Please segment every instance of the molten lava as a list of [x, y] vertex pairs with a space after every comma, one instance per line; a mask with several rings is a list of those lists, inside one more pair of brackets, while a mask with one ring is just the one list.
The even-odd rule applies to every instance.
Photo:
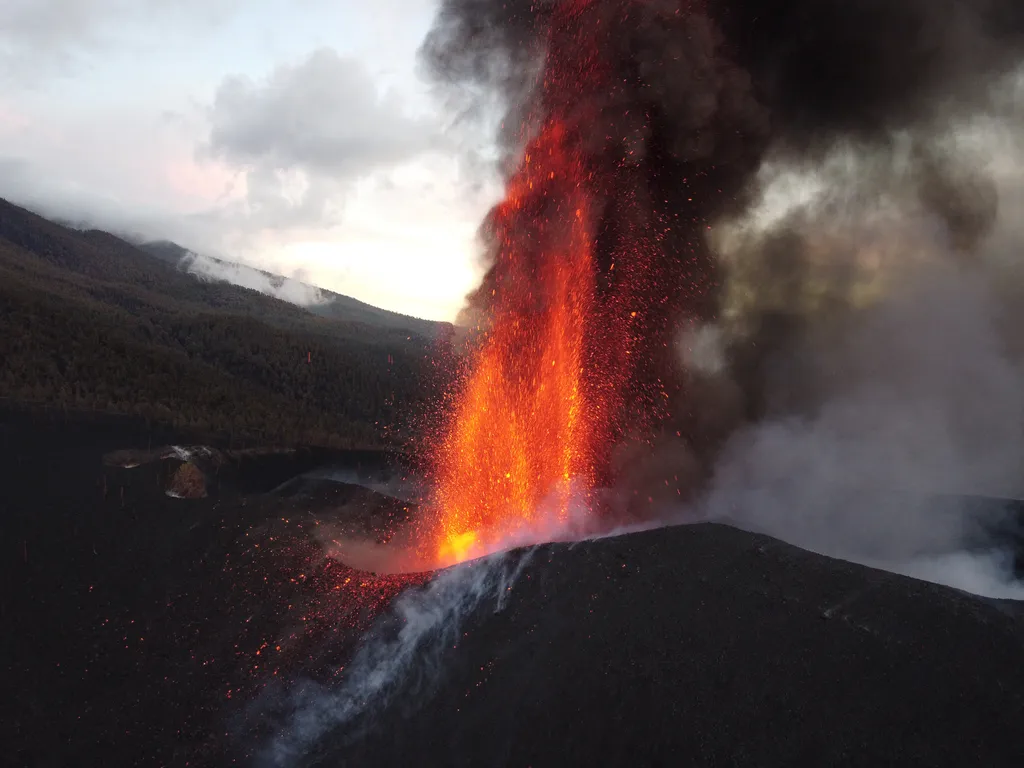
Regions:
[[500, 288], [488, 332], [474, 360], [474, 365], [452, 415], [449, 431], [439, 453], [437, 503], [442, 511], [442, 536], [438, 554], [443, 562], [459, 562], [540, 523], [566, 521], [575, 486], [586, 492], [592, 486], [594, 443], [600, 407], [587, 379], [585, 343], [589, 323], [593, 321], [595, 282], [590, 256], [590, 221], [584, 194], [570, 195], [564, 199], [572, 220], [563, 231], [561, 221], [552, 225], [560, 235], [549, 244], [533, 275], [517, 268], [517, 243], [512, 235], [525, 198], [540, 184], [552, 185], [554, 171], [563, 181], [579, 172], [560, 139], [562, 132], [554, 125], [543, 134], [498, 215], [513, 229], [504, 243], [503, 257], [511, 260], [512, 272]]
[[[436, 502], [439, 518], [433, 544], [441, 564], [455, 563], [515, 543], [527, 543], [565, 528], [573, 509], [589, 510], [604, 448], [609, 444], [624, 384], [629, 378], [630, 334], [636, 317], [623, 300], [623, 292], [599, 291], [599, 268], [594, 255], [606, 180], [588, 166], [588, 151], [580, 123], [602, 117], [582, 110], [575, 96], [583, 89], [593, 93], [615, 88], [601, 62], [599, 36], [614, 25], [580, 21], [592, 4], [590, 0], [562, 3], [553, 22], [539, 98], [543, 122], [527, 142], [519, 167], [508, 181], [506, 199], [492, 211], [490, 225], [496, 252], [486, 326], [466, 377], [457, 394], [435, 462]], [[614, 282], [605, 274], [602, 285]]]
[[[708, 241], [708, 231], [721, 220], [745, 221], [763, 195], [766, 157], [781, 170], [813, 168], [835, 147], [852, 147], [874, 161], [903, 155], [890, 139], [905, 135], [913, 148], [894, 179], [931, 180], [933, 161], [956, 160], [930, 151], [937, 117], [955, 113], [1019, 65], [1024, 28], [1019, 0], [960, 2], [952, 16], [937, 2], [829, 2], [801, 0], [439, 0], [440, 11], [422, 50], [432, 73], [488, 115], [498, 95], [509, 106], [498, 143], [505, 157], [519, 160], [507, 178], [506, 196], [484, 223], [490, 266], [480, 289], [468, 298], [482, 336], [454, 396], [433, 462], [435, 526], [417, 531], [417, 556], [450, 563], [518, 542], [539, 541], [579, 505], [593, 509], [597, 485], [615, 485], [615, 512], [629, 518], [649, 514], [656, 499], [644, 491], [663, 482], [680, 496], [696, 493], [708, 481], [732, 430], [765, 412], [775, 351], [804, 349], [814, 314], [775, 297], [798, 296], [815, 277], [800, 227], [817, 205], [801, 204], [750, 236], [757, 280], [735, 282], [751, 265], [722, 263]], [[718, 371], [686, 370], [678, 358], [679, 332], [722, 320], [724, 308], [735, 311]], [[941, 192], [935, 201], [917, 200], [913, 210], [947, 219], [954, 230], [965, 222], [956, 194]], [[842, 313], [846, 274], [828, 292], [830, 306]], [[929, 29], [931, 46], [907, 45], [907, 29]], [[736, 295], [757, 293], [740, 308]], [[837, 89], [837, 72], [852, 84]], [[518, 138], [506, 129], [522, 124]]]

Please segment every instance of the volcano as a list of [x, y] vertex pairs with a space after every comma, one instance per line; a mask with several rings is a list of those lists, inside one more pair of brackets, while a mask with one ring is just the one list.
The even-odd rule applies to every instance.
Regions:
[[[842, 502], [834, 488], [913, 479], [913, 489], [1017, 486], [1024, 455], [1023, 357], [1011, 358], [1013, 292], [997, 294], [982, 266], [982, 243], [999, 217], [981, 166], [942, 144], [944, 126], [996, 108], [990, 96], [1024, 61], [1024, 14], [1015, 0], [443, 0], [423, 57], [441, 85], [500, 102], [506, 117], [497, 141], [506, 192], [480, 229], [488, 271], [465, 310], [466, 348], [422, 428], [404, 434], [416, 449], [414, 478], [397, 454], [356, 455], [357, 440], [327, 440], [321, 452], [239, 451], [194, 447], [191, 437], [100, 411], [89, 425], [66, 413], [0, 420], [0, 485], [5, 491], [0, 617], [7, 623], [5, 745], [16, 764], [335, 766], [440, 765], [1018, 765], [1024, 752], [1024, 611], [1021, 603], [992, 599], [812, 552], [849, 551], [858, 561], [996, 551], [1020, 571], [1021, 511], [1004, 504], [967, 526], [963, 505]], [[344, 408], [365, 388], [313, 362], [338, 348], [298, 337], [250, 377], [197, 378], [197, 397], [218, 393], [188, 424], [234, 405], [249, 434], [269, 440], [260, 423], [289, 403], [287, 419]], [[923, 298], [908, 289], [939, 273], [893, 269], [866, 292], [842, 269], [815, 272], [812, 259], [847, 245], [829, 226], [843, 204], [868, 199], [845, 223], [858, 258], [862, 223], [884, 210], [908, 243], [920, 234], [947, 281]], [[852, 154], [856, 190], [818, 174], [833, 196], [731, 246], [712, 239], [720, 224], [746, 236], [769, 183], [766, 167], [820, 169], [841, 150]], [[391, 377], [393, 356], [380, 346], [367, 369], [388, 372], [367, 410], [351, 411], [378, 426], [409, 416], [431, 375]], [[260, 328], [218, 316], [182, 328], [170, 311], [167, 322], [187, 341], [201, 329]], [[720, 523], [665, 525], [713, 497]], [[678, 349], [702, 333], [716, 364], [700, 367]], [[16, 241], [62, 257], [65, 235]], [[247, 341], [225, 371], [245, 370], [257, 344]], [[39, 318], [34, 289], [14, 317]], [[111, 351], [87, 322], [89, 349]], [[276, 380], [262, 399], [244, 384]], [[296, 398], [284, 381], [308, 382], [307, 396]], [[281, 328], [320, 328], [285, 314]], [[763, 534], [785, 531], [808, 550]], [[140, 414], [168, 411], [158, 396]]]
[[[1021, 669], [1024, 614], [1016, 603], [982, 600], [949, 589], [813, 555], [775, 540], [710, 523], [634, 534], [576, 545], [550, 545], [533, 552], [499, 611], [499, 595], [491, 594], [460, 622], [455, 640], [442, 632], [426, 641], [382, 707], [366, 700], [366, 710], [299, 752], [266, 752], [267, 764], [315, 766], [408, 765], [409, 754], [428, 765], [793, 765], [902, 763], [923, 765], [1012, 764], [1024, 743], [1014, 725], [1024, 713], [1024, 674]], [[344, 708], [340, 697], [309, 701], [322, 724]], [[286, 740], [308, 731], [310, 711], [301, 710], [281, 733]], [[459, 565], [467, 585], [486, 564]], [[441, 670], [435, 678], [424, 670], [435, 665]]]
[[[767, 182], [760, 174], [771, 161], [788, 168], [820, 167], [831, 153], [847, 149], [869, 166], [887, 164], [906, 169], [903, 178], [881, 182], [865, 170], [865, 198], [892, 192], [900, 210], [928, 212], [928, 229], [941, 231], [949, 259], [971, 257], [994, 222], [996, 194], [973, 182], [985, 166], [941, 132], [951, 120], [985, 114], [1000, 78], [1012, 78], [1024, 55], [1024, 16], [1010, 0], [893, 3], [786, 0], [769, 6], [738, 0], [444, 0], [421, 53], [436, 81], [486, 111], [496, 103], [506, 111], [497, 140], [506, 193], [480, 226], [487, 275], [468, 299], [466, 319], [477, 336], [457, 383], [440, 406], [446, 418], [429, 456], [436, 520], [423, 531], [423, 548], [441, 566], [496, 551], [516, 541], [544, 542], [578, 510], [608, 530], [622, 521], [595, 501], [603, 485], [626, 486], [652, 504], [662, 483], [685, 500], [707, 489], [729, 437], [770, 415], [808, 417], [821, 408], [805, 378], [783, 356], [799, 356], [808, 340], [856, 314], [856, 282], [841, 263], [824, 278], [814, 270], [807, 241], [844, 207], [830, 200], [809, 212], [812, 235], [787, 230], [785, 222], [731, 261], [709, 233], [728, 224], [750, 227]], [[721, 338], [718, 369], [710, 376], [678, 358], [679, 338], [702, 330]]]

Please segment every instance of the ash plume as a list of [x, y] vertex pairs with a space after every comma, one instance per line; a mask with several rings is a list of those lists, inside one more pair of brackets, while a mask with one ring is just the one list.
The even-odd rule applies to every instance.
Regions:
[[[567, 143], [580, 158], [589, 179], [586, 192], [600, 210], [596, 233], [598, 271], [610, 296], [617, 284], [631, 279], [631, 261], [658, 258], [660, 271], [673, 282], [636, 299], [663, 308], [644, 321], [646, 333], [656, 333], [669, 310], [704, 316], [713, 313], [714, 267], [701, 239], [708, 220], [741, 196], [745, 181], [756, 169], [770, 133], [769, 115], [752, 93], [749, 77], [728, 57], [721, 34], [706, 13], [682, 12], [679, 3], [595, 2], [497, 2], [454, 0], [443, 3], [436, 25], [425, 42], [422, 54], [436, 76], [470, 95], [499, 93], [507, 111], [499, 139], [509, 174], [522, 162], [522, 150], [539, 127], [556, 120], [568, 133]], [[550, 186], [535, 189], [515, 226], [539, 230], [530, 235], [539, 250], [546, 244], [541, 223], [549, 226], [566, 191], [556, 178]], [[502, 236], [495, 211], [484, 224], [482, 235], [495, 261], [479, 290], [470, 299], [471, 309], [486, 309], [494, 285], [508, 279], [506, 264], [498, 258]], [[616, 260], [622, 264], [617, 274], [608, 269]], [[601, 70], [595, 77], [580, 69]]]
[[[636, 361], [606, 469], [617, 488], [621, 516], [643, 518], [668, 502], [693, 502], [710, 488], [720, 504], [730, 483], [744, 486], [731, 469], [773, 429], [798, 423], [806, 462], [836, 447], [831, 413], [844, 412], [843, 444], [858, 447], [818, 474], [805, 472], [810, 486], [835, 491], [833, 477], [846, 471], [849, 481], [963, 492], [1022, 493], [1009, 487], [1022, 439], [1020, 334], [1008, 319], [1024, 281], [1007, 264], [1020, 254], [1021, 235], [1011, 228], [998, 139], [1020, 121], [1019, 97], [1007, 97], [1024, 58], [1024, 6], [1014, 0], [445, 0], [421, 53], [433, 74], [468, 103], [505, 110], [499, 142], [508, 179], [513, 179], [532, 137], [545, 125], [560, 123], [585, 170], [585, 190], [599, 211], [593, 239], [602, 300], [613, 311], [636, 309]], [[513, 222], [496, 210], [481, 227], [491, 269], [467, 302], [470, 314], [485, 317], [496, 288], [520, 277], [502, 254], [513, 227], [520, 245], [545, 250], [566, 188], [556, 180], [533, 189]], [[970, 376], [940, 365], [927, 337], [936, 333], [952, 340]], [[884, 474], [858, 468], [858, 459], [889, 445], [896, 454]], [[850, 437], [850, 425], [880, 424], [898, 416], [904, 432], [864, 429]], [[807, 519], [771, 527], [778, 536], [799, 538]], [[818, 547], [837, 553], [837, 538], [858, 537], [856, 531], [830, 537]], [[914, 544], [885, 557], [914, 556]], [[982, 123], [989, 134], [972, 144]], [[791, 498], [806, 511], [810, 500]]]
[[[469, 94], [500, 95], [507, 109], [500, 140], [512, 169], [535, 128], [549, 120], [563, 122], [591, 177], [589, 192], [602, 208], [596, 238], [600, 274], [613, 262], [653, 260], [650, 279], [635, 300], [645, 308], [640, 333], [648, 338], [647, 351], [653, 358], [668, 334], [685, 318], [707, 321], [719, 316], [727, 273], [705, 237], [710, 226], [746, 208], [757, 191], [758, 171], [770, 153], [789, 162], [811, 162], [845, 141], [884, 156], [900, 131], [928, 133], [935, 122], [985, 105], [990, 81], [1016, 66], [1024, 39], [1024, 11], [1013, 0], [853, 0], [775, 0], [771, 2], [656, 0], [445, 0], [422, 53], [435, 76]], [[992, 217], [968, 187], [957, 185], [953, 160], [940, 153], [922, 151], [914, 164], [935, 183], [922, 183], [926, 199], [965, 245], [978, 238]], [[484, 237], [495, 260], [480, 289], [470, 297], [470, 308], [485, 309], [495, 285], [507, 277], [494, 216], [484, 223]], [[760, 360], [744, 360], [735, 365], [748, 416], [760, 403]], [[766, 285], [800, 282], [803, 264], [792, 257], [778, 259], [760, 277]], [[529, 211], [540, 222], [558, 202], [558, 188], [537, 190]], [[777, 347], [778, 339], [746, 339], [744, 351]], [[764, 320], [761, 334], [777, 337], [786, 323]], [[597, 78], [584, 77], [596, 56], [608, 74]], [[651, 378], [669, 378], [666, 359], [658, 359]]]

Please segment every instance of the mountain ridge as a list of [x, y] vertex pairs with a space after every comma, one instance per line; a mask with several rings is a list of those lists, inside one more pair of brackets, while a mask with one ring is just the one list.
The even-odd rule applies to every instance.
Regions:
[[285, 276], [239, 262], [199, 253], [169, 240], [141, 242], [137, 247], [144, 252], [202, 280], [246, 286], [222, 275], [232, 270], [255, 279], [249, 282], [266, 281], [271, 290], [260, 291], [282, 299], [279, 290], [287, 284], [292, 284], [318, 300], [305, 304], [298, 304], [314, 314], [333, 319], [375, 323], [396, 328], [404, 328], [413, 333], [433, 337], [451, 327], [450, 323], [425, 319], [378, 307], [355, 298], [290, 277]]
[[346, 318], [327, 317], [248, 288], [200, 279], [106, 231], [70, 229], [4, 200], [0, 204], [0, 397], [76, 408], [142, 415], [151, 421], [234, 439], [369, 447], [408, 439], [430, 398], [438, 373], [433, 362], [437, 334], [419, 333], [404, 325], [377, 321], [372, 312]]

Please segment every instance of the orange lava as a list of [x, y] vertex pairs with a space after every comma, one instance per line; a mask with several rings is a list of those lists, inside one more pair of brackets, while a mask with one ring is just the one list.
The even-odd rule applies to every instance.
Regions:
[[[594, 180], [573, 125], [582, 116], [549, 111], [545, 122], [528, 143], [518, 168], [509, 181], [505, 199], [492, 213], [498, 277], [493, 289], [484, 337], [472, 360], [470, 372], [456, 396], [435, 461], [436, 507], [440, 518], [431, 543], [442, 566], [459, 562], [558, 528], [567, 521], [572, 505], [589, 506], [596, 478], [596, 457], [607, 436], [612, 408], [624, 365], [610, 371], [608, 361], [629, 359], [625, 332], [636, 312], [606, 312], [597, 298], [597, 273], [593, 253], [596, 234]], [[598, 50], [573, 17], [587, 10], [590, 0], [564, 4], [563, 19], [552, 27], [568, 32], [573, 55], [558, 60], [566, 44], [551, 42], [541, 99], [564, 101], [568, 113], [573, 103], [565, 97], [586, 80], [591, 88], [602, 75]], [[615, 353], [595, 348], [617, 344]]]
[[[578, 199], [562, 243], [539, 261], [540, 275], [517, 275], [496, 303], [489, 330], [476, 356], [474, 367], [452, 413], [450, 428], [439, 453], [436, 502], [442, 511], [441, 540], [437, 551], [442, 562], [457, 562], [485, 551], [538, 521], [539, 515], [559, 522], [567, 517], [573, 485], [587, 490], [593, 482], [594, 419], [598, 408], [585, 378], [584, 341], [594, 302], [594, 283], [585, 200]], [[520, 184], [533, 185], [533, 175], [549, 175], [548, 167], [559, 167], [560, 176], [572, 171], [553, 130], [541, 138], [548, 148], [534, 153]], [[514, 185], [504, 206], [513, 220], [520, 198]], [[506, 258], [515, 259], [515, 243], [509, 242]]]

